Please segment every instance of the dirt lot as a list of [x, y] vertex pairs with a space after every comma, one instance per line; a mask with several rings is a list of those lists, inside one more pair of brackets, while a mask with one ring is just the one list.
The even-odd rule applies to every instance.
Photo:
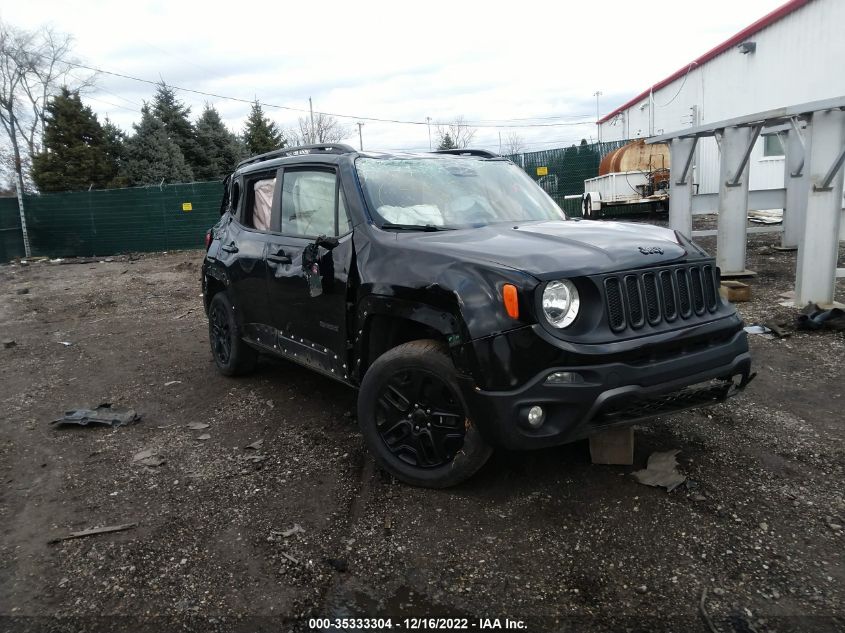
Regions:
[[[845, 631], [845, 437], [843, 388], [845, 335], [795, 333], [783, 340], [751, 336], [758, 377], [745, 394], [733, 402], [639, 426], [635, 467], [591, 466], [585, 442], [532, 454], [499, 452], [471, 482], [449, 491], [418, 490], [393, 482], [371, 464], [356, 428], [353, 391], [288, 363], [266, 360], [250, 378], [228, 379], [217, 374], [209, 354], [198, 280], [200, 252], [179, 252], [78, 263], [0, 267], [0, 339], [15, 339], [16, 345], [0, 352], [0, 631], [151, 630], [273, 631], [308, 630], [308, 617], [388, 616], [404, 627], [403, 617], [466, 616], [474, 630], [480, 617], [522, 619], [532, 631], [709, 631], [699, 607], [706, 588], [706, 609], [719, 631]], [[739, 306], [749, 324], [776, 316], [791, 321], [797, 310], [778, 305], [778, 294], [791, 289], [795, 255], [774, 251], [771, 237], [755, 237], [749, 247], [749, 267], [758, 271], [753, 302]], [[57, 428], [48, 424], [64, 410], [105, 402], [135, 407], [144, 417], [133, 427]], [[675, 448], [690, 483], [672, 492], [641, 486], [629, 475], [654, 451]], [[132, 522], [137, 528], [48, 545], [48, 540], [83, 528]], [[152, 448], [167, 461], [159, 467], [133, 465], [133, 455]], [[258, 451], [243, 448], [261, 438]], [[211, 426], [191, 431], [192, 421]]]

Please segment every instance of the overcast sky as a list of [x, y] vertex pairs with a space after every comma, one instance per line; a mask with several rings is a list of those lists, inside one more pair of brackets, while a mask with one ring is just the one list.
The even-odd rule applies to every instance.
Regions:
[[[514, 132], [522, 137], [529, 151], [562, 146], [595, 136], [596, 91], [601, 91], [600, 112], [606, 113], [780, 5], [784, 0], [665, 0], [566, 2], [560, 0], [509, 2], [413, 2], [321, 1], [227, 2], [32, 0], [2, 4], [0, 18], [16, 26], [31, 29], [47, 23], [75, 37], [74, 53], [83, 63], [106, 70], [210, 93], [307, 110], [310, 95], [317, 111], [405, 121], [447, 121], [459, 115], [489, 125], [518, 125], [533, 122], [513, 120], [540, 117], [532, 123], [558, 123], [552, 127], [478, 128], [474, 145], [498, 150], [499, 137]], [[85, 100], [101, 118], [107, 115], [128, 132], [155, 88], [151, 85], [103, 74]], [[364, 146], [369, 149], [428, 149], [427, 126], [366, 121], [363, 128]], [[206, 100], [213, 104], [233, 131], [240, 132], [249, 107], [243, 102], [178, 93], [196, 117]], [[266, 107], [266, 113], [282, 127], [292, 126], [305, 113]], [[357, 147], [356, 118], [342, 119]]]

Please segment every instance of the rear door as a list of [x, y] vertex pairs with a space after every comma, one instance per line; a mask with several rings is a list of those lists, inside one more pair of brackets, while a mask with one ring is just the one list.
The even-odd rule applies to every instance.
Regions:
[[273, 322], [267, 292], [267, 267], [266, 255], [271, 237], [270, 228], [270, 210], [277, 180], [277, 170], [272, 170], [239, 177], [237, 182], [232, 184], [241, 192], [233, 213], [233, 219], [222, 236], [216, 259], [225, 267], [229, 282], [228, 291], [243, 331], [244, 338], [270, 345], [272, 337], [266, 333]]
[[282, 170], [279, 219], [280, 233], [270, 240], [267, 253], [268, 293], [274, 326], [278, 330], [280, 352], [315, 368], [341, 378], [348, 376], [346, 344], [347, 285], [352, 262], [353, 247], [351, 225], [335, 167], [311, 164], [306, 166], [286, 167]]

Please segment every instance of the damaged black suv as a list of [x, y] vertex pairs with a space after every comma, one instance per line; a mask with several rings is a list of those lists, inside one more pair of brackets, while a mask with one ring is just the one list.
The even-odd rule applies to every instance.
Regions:
[[613, 427], [691, 407], [722, 401], [748, 384], [751, 363], [743, 325], [732, 306], [719, 297], [719, 273], [711, 257], [679, 233], [653, 226], [570, 219], [517, 165], [494, 154], [473, 149], [414, 154], [361, 152], [337, 143], [284, 149], [245, 160], [226, 181], [220, 220], [208, 234], [202, 281], [213, 358], [226, 376], [250, 371], [261, 352], [296, 362], [358, 389], [358, 420], [369, 450], [382, 467], [408, 484], [443, 488], [468, 478], [486, 462], [494, 446], [526, 450], [565, 443]]

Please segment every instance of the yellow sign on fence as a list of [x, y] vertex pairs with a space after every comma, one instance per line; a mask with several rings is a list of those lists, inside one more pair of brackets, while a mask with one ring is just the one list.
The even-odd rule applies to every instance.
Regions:
[[548, 175], [548, 167], [546, 166], [540, 166], [536, 168], [536, 172], [537, 176], [544, 176]]
[[192, 211], [192, 203], [190, 202], [183, 202], [182, 205], [182, 209], [184, 212], [188, 212]]

